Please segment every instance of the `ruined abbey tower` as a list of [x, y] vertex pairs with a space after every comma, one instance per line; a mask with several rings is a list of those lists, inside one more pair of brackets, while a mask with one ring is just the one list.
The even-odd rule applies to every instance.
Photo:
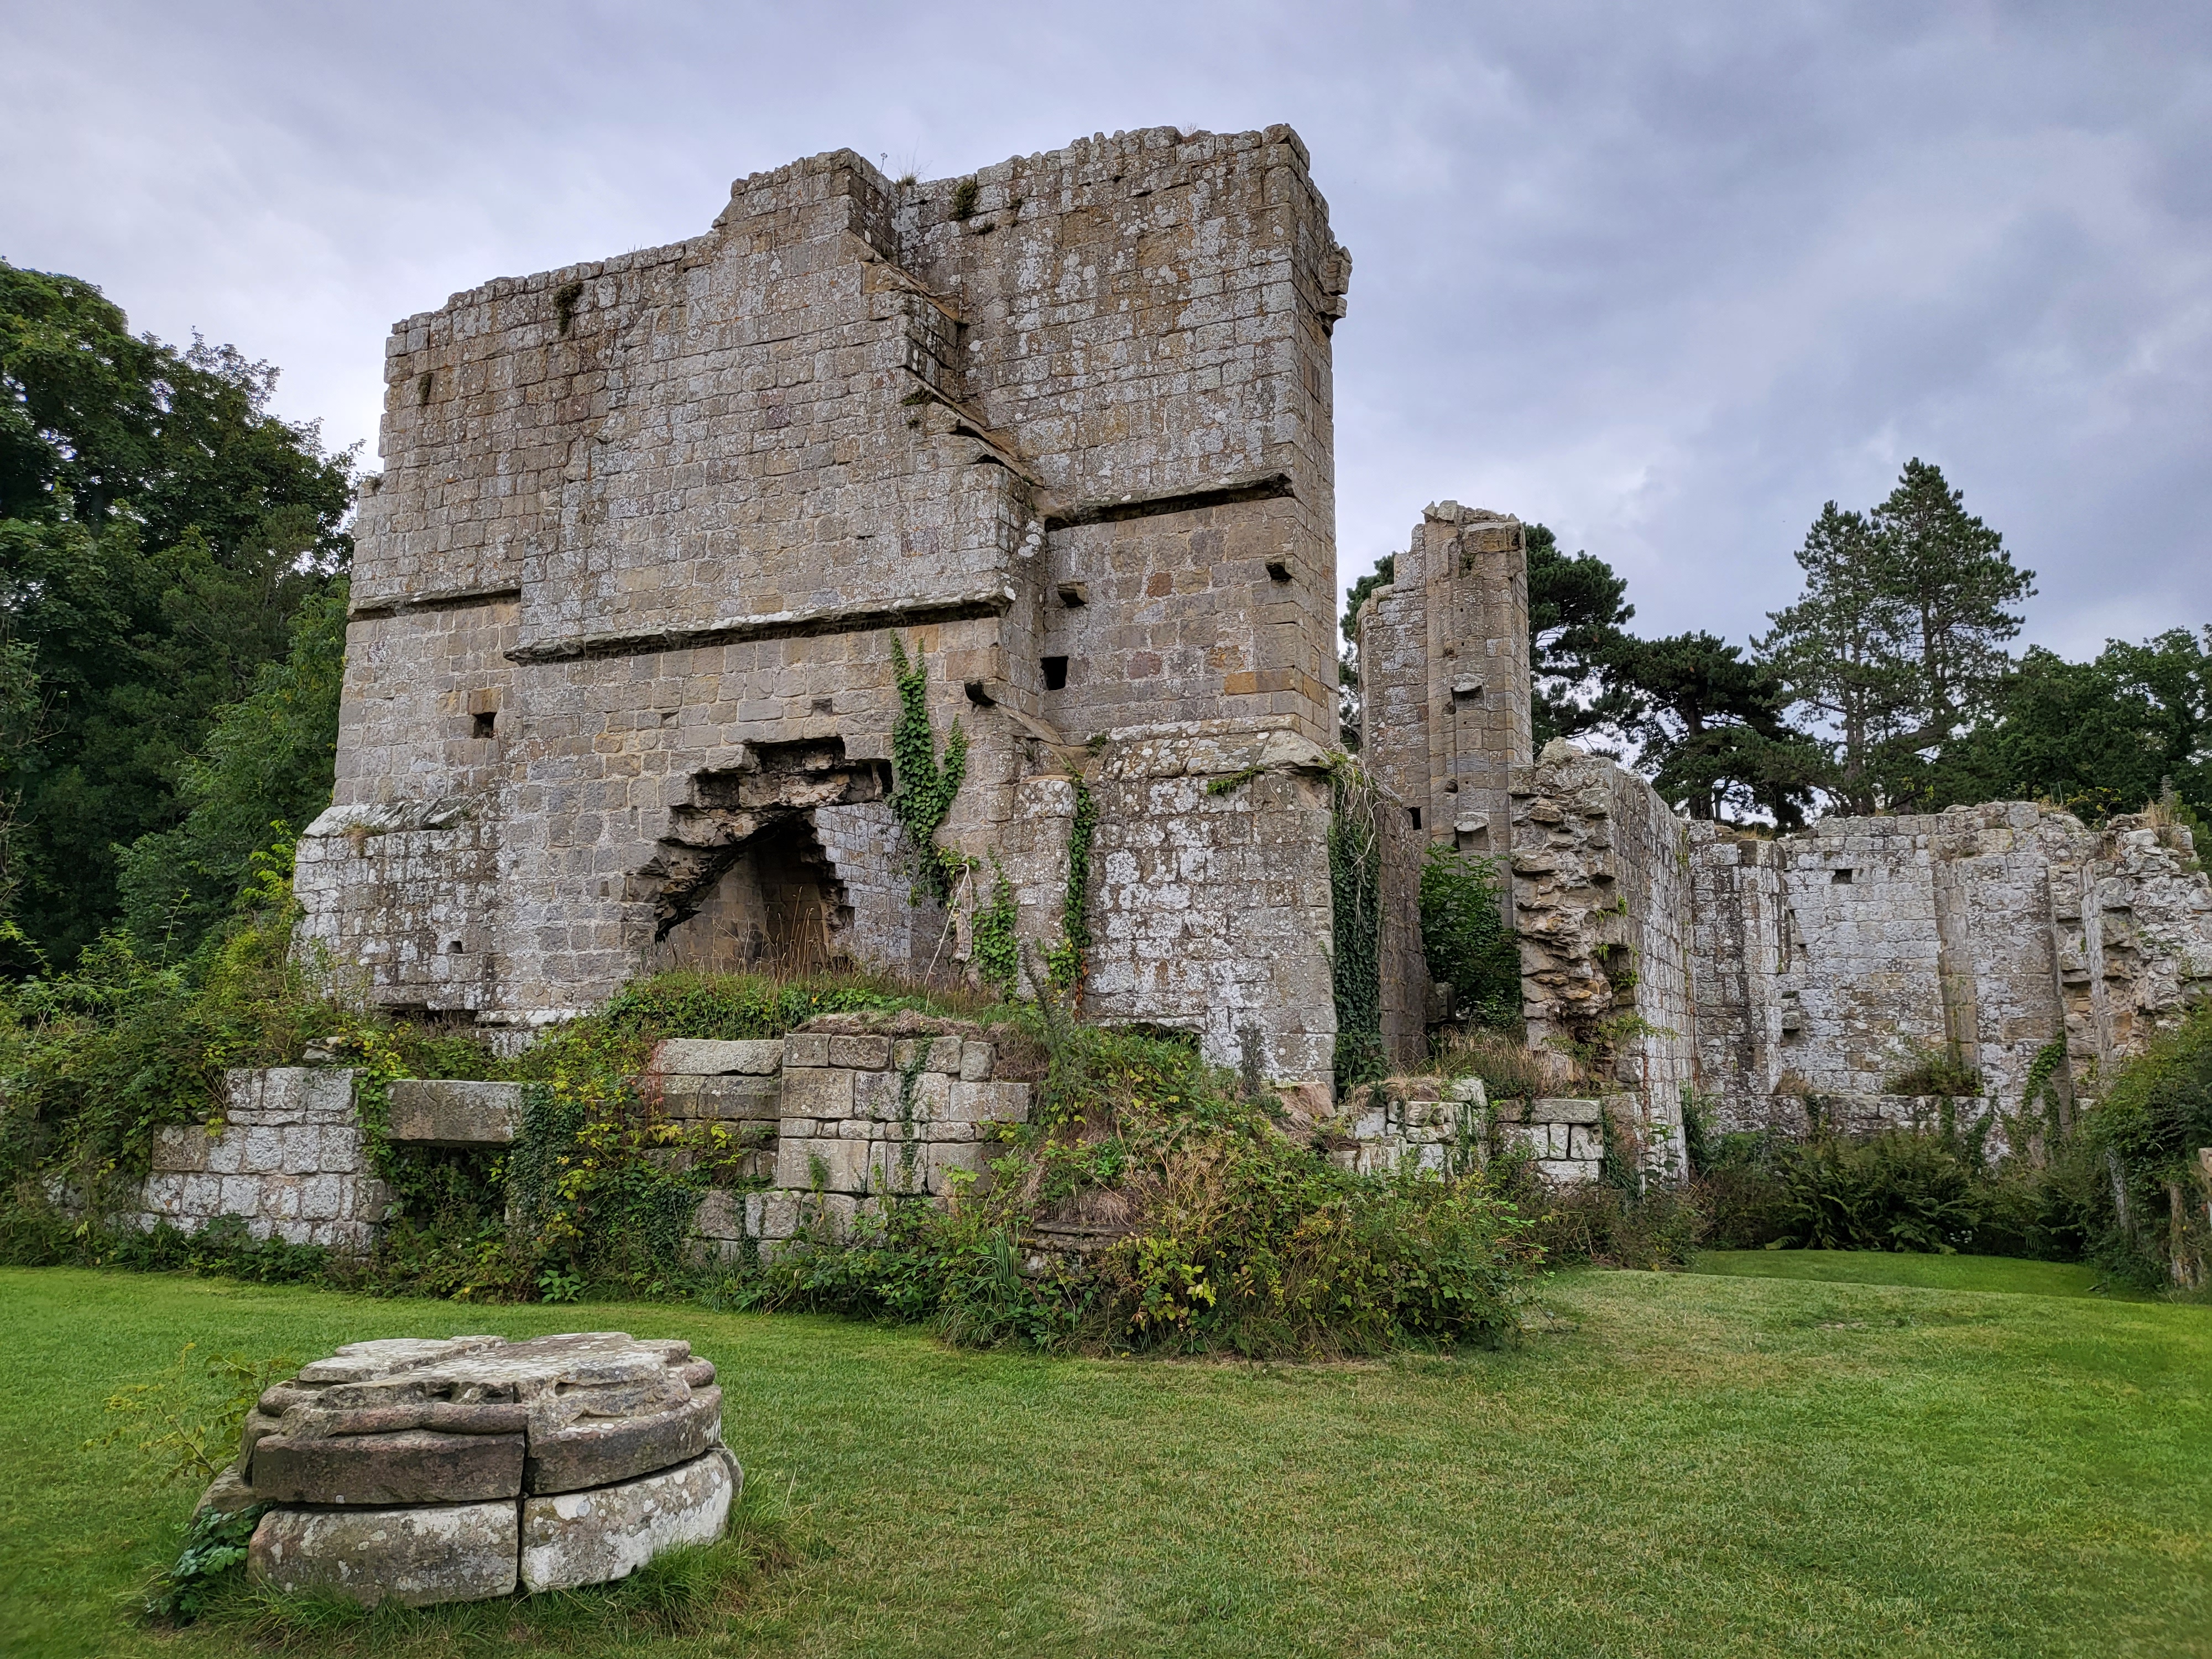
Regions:
[[971, 899], [916, 902], [917, 857], [889, 805], [896, 645], [923, 663], [938, 741], [964, 732], [967, 772], [939, 840], [975, 859], [980, 895], [1006, 876], [1032, 949], [1060, 939], [1081, 782], [1090, 832], [1088, 1012], [1199, 1030], [1211, 1054], [1290, 1081], [1328, 1079], [1334, 1044], [1325, 751], [1335, 739], [1331, 336], [1350, 278], [1297, 136], [1279, 127], [1228, 137], [1153, 128], [1006, 161], [963, 179], [894, 182], [848, 151], [743, 179], [709, 230], [677, 245], [483, 286], [397, 325], [387, 347], [381, 478], [360, 513], [335, 803], [303, 840], [297, 876], [311, 933], [363, 973], [377, 1001], [524, 1026], [591, 1007], [644, 968], [806, 966], [840, 954], [914, 972], [965, 957]]

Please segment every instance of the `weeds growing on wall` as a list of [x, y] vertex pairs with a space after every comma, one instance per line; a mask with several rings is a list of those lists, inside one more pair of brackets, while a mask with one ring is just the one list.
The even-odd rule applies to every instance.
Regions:
[[1338, 1022], [1334, 1066], [1339, 1091], [1382, 1079], [1389, 1070], [1382, 1039], [1381, 1011], [1382, 844], [1376, 817], [1382, 799], [1366, 772], [1347, 757], [1338, 757], [1330, 772], [1332, 815], [1328, 839], [1334, 928], [1333, 979]]
[[[1923, 1097], [1972, 1097], [1982, 1095], [1984, 1082], [1978, 1069], [1965, 1062], [1957, 1054], [1932, 1050], [1916, 1053], [1884, 1079], [1883, 1092], [1890, 1095]], [[2063, 1061], [2063, 1044], [2059, 1052]]]
[[919, 855], [917, 894], [925, 893], [940, 905], [949, 902], [952, 882], [962, 866], [956, 854], [948, 858], [936, 840], [964, 781], [969, 738], [957, 719], [949, 731], [940, 761], [928, 711], [927, 659], [918, 652], [911, 660], [896, 632], [890, 635], [900, 710], [892, 732], [893, 807]]
[[[1079, 1024], [1047, 1000], [1030, 1017], [1052, 1057], [1036, 1121], [1011, 1135], [988, 1190], [969, 1189], [945, 1209], [919, 1200], [894, 1205], [881, 1224], [841, 1240], [822, 1234], [732, 1279], [719, 1296], [732, 1305], [817, 1309], [929, 1324], [951, 1341], [1086, 1352], [1231, 1353], [1248, 1357], [1317, 1357], [1505, 1342], [1517, 1331], [1525, 1277], [1537, 1258], [1524, 1223], [1482, 1174], [1358, 1176], [1279, 1132], [1266, 1109], [1182, 1042]], [[1090, 1255], [1038, 1244], [1040, 1226], [1089, 1224], [1098, 1241]]]

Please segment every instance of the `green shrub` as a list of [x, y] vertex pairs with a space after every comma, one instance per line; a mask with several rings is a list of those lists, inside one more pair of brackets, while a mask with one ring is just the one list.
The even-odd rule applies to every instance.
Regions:
[[1956, 1054], [1923, 1052], [1884, 1079], [1883, 1092], [1895, 1096], [1970, 1097], [1981, 1096], [1984, 1085], [1980, 1070], [1966, 1064]]
[[[840, 1241], [819, 1229], [775, 1259], [735, 1274], [717, 1293], [733, 1305], [810, 1308], [930, 1324], [951, 1341], [1096, 1352], [1233, 1353], [1251, 1358], [1371, 1354], [1404, 1346], [1446, 1347], [1507, 1341], [1518, 1328], [1521, 1286], [1537, 1258], [1523, 1220], [1484, 1176], [1356, 1175], [1278, 1132], [1265, 1109], [1182, 1042], [1066, 1024], [1048, 1006], [1036, 1018], [1052, 1058], [1036, 1121], [1013, 1133], [989, 1191], [968, 1193], [944, 1210], [922, 1201], [896, 1202], [884, 1218]], [[1030, 1229], [1054, 1215], [1117, 1214], [1122, 1231], [1088, 1260], [1031, 1252]]]
[[1503, 880], [1497, 860], [1464, 855], [1438, 842], [1428, 845], [1419, 878], [1419, 903], [1424, 951], [1430, 976], [1454, 986], [1458, 1007], [1476, 1024], [1493, 1030], [1519, 1031], [1522, 1022], [1522, 978], [1518, 944], [1501, 910]]

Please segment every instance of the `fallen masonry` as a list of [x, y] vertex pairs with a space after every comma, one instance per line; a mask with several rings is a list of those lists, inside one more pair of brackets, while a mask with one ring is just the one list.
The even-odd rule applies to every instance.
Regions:
[[492, 1335], [352, 1343], [264, 1391], [244, 1424], [237, 1461], [208, 1491], [202, 1505], [232, 1511], [266, 1504], [248, 1547], [249, 1576], [283, 1593], [322, 1592], [374, 1606], [385, 1600], [420, 1606], [600, 1583], [627, 1576], [665, 1548], [720, 1538], [744, 1476], [721, 1441], [721, 1395], [713, 1367], [679, 1340], [638, 1341], [620, 1332], [551, 1335], [514, 1343]]

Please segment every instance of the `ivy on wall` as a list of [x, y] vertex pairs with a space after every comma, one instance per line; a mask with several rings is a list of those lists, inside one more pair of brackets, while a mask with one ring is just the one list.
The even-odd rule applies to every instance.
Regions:
[[1340, 1091], [1388, 1075], [1381, 1015], [1382, 845], [1376, 815], [1382, 802], [1370, 779], [1349, 757], [1339, 755], [1330, 773], [1332, 816], [1328, 841], [1334, 920], [1333, 978], [1338, 1025], [1334, 1060], [1335, 1081]]
[[911, 661], [896, 632], [890, 636], [901, 709], [892, 731], [893, 808], [921, 857], [915, 902], [924, 890], [939, 905], [949, 902], [953, 878], [964, 866], [957, 854], [949, 854], [937, 846], [936, 838], [964, 781], [969, 738], [957, 719], [951, 726], [940, 762], [928, 713], [927, 664], [918, 648]]
[[971, 961], [984, 984], [1002, 997], [1011, 997], [1017, 989], [1019, 963], [1017, 933], [1018, 908], [1011, 881], [994, 854], [991, 861], [994, 875], [990, 902], [976, 908], [971, 925]]
[[1067, 884], [1063, 902], [1062, 939], [1048, 955], [1048, 970], [1053, 987], [1065, 994], [1079, 990], [1085, 975], [1086, 955], [1092, 940], [1088, 921], [1087, 897], [1092, 847], [1098, 820], [1098, 807], [1083, 780], [1074, 780], [1075, 810], [1070, 828]]

